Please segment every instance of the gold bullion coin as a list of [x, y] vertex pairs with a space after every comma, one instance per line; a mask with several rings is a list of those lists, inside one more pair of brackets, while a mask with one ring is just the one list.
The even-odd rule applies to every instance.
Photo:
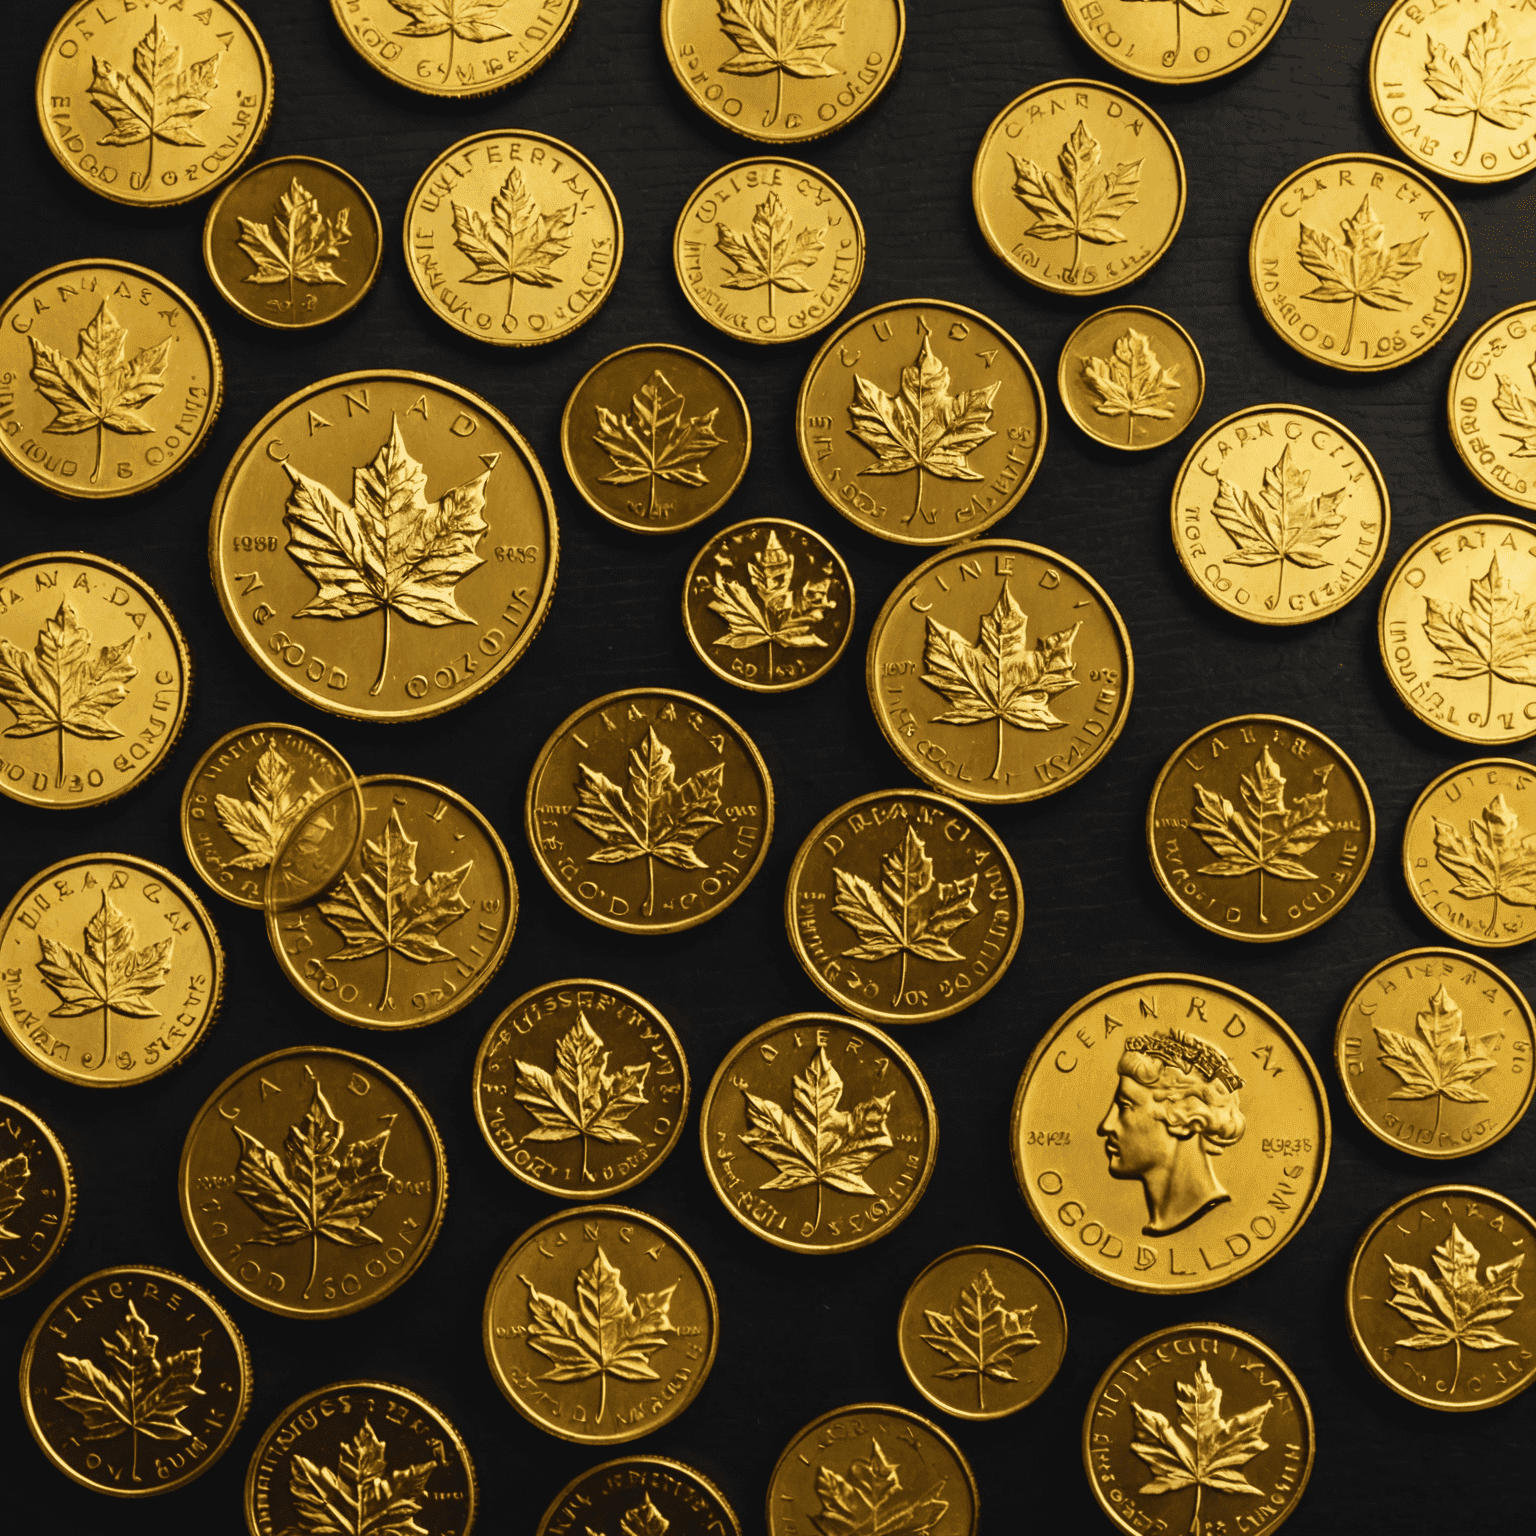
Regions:
[[1175, 480], [1171, 501], [1173, 542], [1187, 574], [1201, 592], [1223, 610], [1258, 623], [1279, 626], [1306, 623], [1339, 611], [1374, 577], [1384, 557], [1390, 534], [1390, 501], [1384, 477], [1365, 444], [1338, 421], [1308, 407], [1281, 404], [1250, 407], [1216, 423], [1192, 446]]
[[1129, 635], [1110, 598], [1086, 571], [1049, 550], [1017, 541], [995, 539], [964, 544], [928, 559], [895, 588], [873, 625], [867, 656], [866, 684], [877, 721], [903, 765], [937, 789], [970, 801], [1001, 805], [1033, 800], [1072, 784], [1103, 758], [1124, 727], [1133, 689], [1134, 671]]
[[1360, 1356], [1379, 1381], [1412, 1403], [1445, 1411], [1469, 1411], [1495, 1406], [1521, 1393], [1532, 1382], [1531, 1359], [1536, 1349], [1536, 1314], [1520, 1284], [1523, 1266], [1536, 1240], [1536, 1223], [1526, 1211], [1494, 1190], [1452, 1183], [1419, 1191], [1386, 1210], [1360, 1239], [1351, 1265], [1347, 1290], [1350, 1331]]
[[546, 742], [531, 773], [525, 804], [525, 829], [539, 868], [561, 899], [592, 920], [625, 933], [674, 933], [712, 918], [732, 903], [760, 869], [773, 831], [774, 796], [767, 768], [753, 741], [733, 720], [701, 698], [675, 690], [640, 688], [606, 694], [569, 716]]
[[527, 347], [569, 334], [592, 317], [612, 293], [623, 255], [623, 232], [618, 203], [609, 184], [593, 164], [572, 147], [550, 136], [525, 130], [494, 130], [466, 138], [442, 153], [422, 174], [408, 201], [404, 230], [406, 269], [426, 305], [458, 332], [499, 346]]
[[1351, 151], [1311, 162], [1289, 175], [1268, 198], [1255, 221], [1249, 249], [1250, 278], [1261, 313], [1285, 343], [1313, 361], [1351, 372], [1382, 371], [1411, 361], [1441, 341], [1459, 314], [1470, 284], [1471, 251], [1466, 229], [1455, 207], [1433, 183], [1398, 160]]
[[336, 1317], [368, 1307], [408, 1280], [435, 1241], [447, 1199], [447, 1171], [441, 1139], [425, 1107], [405, 1083], [364, 1056], [325, 1047], [292, 1047], [255, 1060], [226, 1079], [197, 1113], [183, 1145], [178, 1179], [181, 1214], [192, 1244], [215, 1275], [245, 1300], [280, 1315], [304, 1318]]
[[987, 317], [957, 304], [928, 299], [883, 304], [848, 321], [824, 343], [805, 375], [796, 406], [796, 437], [801, 457], [819, 493], [851, 522], [882, 538], [911, 545], [944, 545], [985, 531], [1016, 507], [1039, 468], [1047, 436], [1046, 402], [1038, 376], [1020, 344]]
[[538, 1528], [537, 1536], [565, 1536], [585, 1528], [647, 1536], [742, 1536], [740, 1523], [724, 1494], [702, 1473], [680, 1462], [657, 1456], [634, 1456], [606, 1462], [579, 1475], [552, 1500]]
[[1024, 920], [1024, 899], [1018, 872], [1001, 838], [973, 811], [943, 795], [920, 790], [892, 790], [863, 795], [828, 815], [809, 833], [795, 857], [786, 888], [785, 921], [792, 948], [811, 980], [843, 1009], [882, 1024], [920, 1023], [947, 1017], [979, 1000], [999, 981], [1017, 952]]
[[502, 1165], [531, 1187], [560, 1198], [612, 1196], [646, 1179], [676, 1146], [688, 1110], [690, 1081], [685, 1052], [672, 1026], [654, 1005], [630, 990], [602, 981], [579, 979], [547, 983], [524, 994], [500, 1014], [479, 1048], [472, 1079], [476, 1118], [490, 1148]]
[[1037, 86], [1004, 107], [985, 132], [975, 159], [972, 177], [972, 205], [986, 242], [1011, 271], [1051, 293], [1095, 295], [1118, 289], [1144, 276], [1168, 250], [1180, 225], [1187, 200], [1183, 160], [1170, 130], [1142, 101], [1118, 88], [1098, 81], [1069, 79]]
[[1194, 5], [1175, 0], [1170, 17], [1162, 7], [1125, 0], [1062, 0], [1067, 17], [1083, 41], [1112, 66], [1141, 79], [1170, 84], [1202, 82], [1228, 74], [1254, 59], [1272, 41], [1287, 13], [1290, 0], [1263, 0], [1240, 11], [1217, 0], [1199, 0]]
[[1454, 949], [1437, 947], [1405, 951], [1379, 963], [1358, 982], [1340, 1014], [1336, 1037], [1336, 1061], [1349, 1105], [1365, 1127], [1381, 1140], [1415, 1156], [1444, 1159], [1481, 1151], [1506, 1135], [1527, 1112], [1532, 1095], [1536, 1024], [1529, 1002], [1510, 978], [1484, 960]]
[[617, 1204], [567, 1208], [528, 1229], [508, 1249], [490, 1282], [483, 1314], [483, 1345], [493, 1377], [512, 1405], [537, 1427], [563, 1439], [587, 1445], [614, 1445], [651, 1432], [673, 1421], [693, 1401], [714, 1363], [720, 1324], [716, 1293], [700, 1260], [676, 1232], [646, 1214]]
[[667, 533], [690, 527], [719, 510], [736, 490], [745, 474], [752, 446], [751, 418], [746, 402], [730, 377], [711, 360], [686, 348], [658, 343], [625, 348], [590, 368], [572, 392], [561, 420], [561, 447], [568, 474], [587, 504], [609, 521], [640, 533]]
[[245, 649], [272, 678], [312, 706], [350, 718], [398, 722], [437, 715], [490, 687], [525, 652], [547, 613], [559, 560], [554, 501], [537, 456], [509, 420], [480, 396], [440, 379], [401, 370], [371, 370], [324, 379], [279, 403], [247, 436], [230, 462], [216, 495], [210, 530], [210, 566], [225, 615]]
[[[1493, 316], [1469, 338], [1452, 369], [1447, 400], [1451, 438], [1466, 467], [1481, 484], [1495, 494], [1530, 511], [1536, 511], [1536, 304], [1526, 303]], [[1536, 107], [1536, 88], [1533, 84], [1533, 103]]]
[[209, 1469], [235, 1439], [249, 1405], [253, 1382], [249, 1355], [237, 1326], [209, 1292], [174, 1272], [146, 1265], [121, 1265], [87, 1275], [58, 1296], [33, 1329], [24, 1348], [21, 1369], [22, 1407], [31, 1432], [52, 1464], [82, 1486], [114, 1496], [143, 1497], [179, 1489]]
[[1101, 988], [1074, 1004], [1041, 1039], [1027, 1065], [1014, 1100], [1011, 1135], [1015, 1172], [1026, 1201], [1046, 1234], [1075, 1262], [1105, 1281], [1134, 1290], [1169, 1295], [1209, 1290], [1250, 1274], [1284, 1246], [1307, 1219], [1321, 1190], [1330, 1150], [1330, 1120], [1323, 1083], [1302, 1042], [1276, 1014], [1251, 995], [1218, 980], [1170, 973], [1129, 978]]
[[805, 1254], [841, 1253], [862, 1247], [887, 1234], [911, 1212], [927, 1186], [937, 1154], [938, 1122], [932, 1097], [917, 1065], [890, 1037], [866, 1022], [827, 1013], [801, 1013], [774, 1019], [740, 1039], [718, 1067], [701, 1106], [700, 1133], [709, 1181], [731, 1214], [750, 1231], [779, 1247]]
[[1136, 451], [1161, 447], [1181, 434], [1197, 416], [1205, 390], [1204, 363], [1192, 338], [1174, 319], [1154, 309], [1128, 305], [1101, 310], [1081, 323], [1064, 344], [1058, 368], [1058, 390], [1069, 416], [1084, 433], [1105, 446]]
[[800, 688], [823, 677], [843, 655], [852, 632], [856, 598], [851, 573], [834, 546], [811, 528], [785, 518], [766, 517], [741, 522], [716, 533], [697, 553], [685, 577], [682, 606], [685, 631], [697, 655], [718, 678], [753, 692], [778, 693]]
[[54, 1262], [71, 1229], [76, 1207], [76, 1187], [67, 1151], [49, 1127], [32, 1109], [0, 1094], [0, 1302], [25, 1289]]
[[1334, 742], [1308, 725], [1284, 717], [1254, 714], [1217, 722], [1192, 736], [1171, 755], [1159, 775], [1148, 804], [1146, 833], [1154, 874], [1176, 908], [1209, 931], [1256, 944], [1284, 940], [1312, 930], [1336, 915], [1360, 887], [1374, 851], [1375, 819], [1370, 794], [1356, 766]]

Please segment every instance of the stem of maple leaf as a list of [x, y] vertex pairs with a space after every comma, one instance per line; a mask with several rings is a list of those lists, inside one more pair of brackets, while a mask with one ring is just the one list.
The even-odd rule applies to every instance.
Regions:
[[97, 430], [97, 452], [95, 466], [90, 480], [93, 485], [98, 482], [104, 454], [104, 424], [98, 421]]
[[55, 787], [62, 787], [64, 772], [65, 731], [61, 725], [58, 729], [58, 768]]
[[1003, 750], [1003, 720], [1000, 714], [997, 719], [997, 751], [993, 768], [988, 777], [992, 781], [996, 781], [999, 775]]
[[1264, 910], [1264, 895], [1263, 876], [1264, 872], [1261, 866], [1258, 871], [1259, 919], [1262, 923], [1267, 924], [1268, 920]]
[[823, 1204], [823, 1187], [818, 1178], [817, 1187], [817, 1205], [816, 1218], [813, 1227], [813, 1233], [819, 1229], [820, 1222], [822, 1218]]
[[923, 487], [923, 469], [920, 462], [917, 467], [917, 491], [913, 517], [920, 517]]
[[1461, 1360], [1461, 1341], [1459, 1337], [1454, 1340], [1456, 1352], [1456, 1365], [1450, 1390], [1451, 1394], [1455, 1392], [1459, 1379], [1459, 1372]]
[[1491, 724], [1492, 716], [1494, 681], [1494, 673], [1491, 666], [1488, 671], [1488, 697], [1487, 710], [1484, 723]]
[[1278, 611], [1283, 590], [1283, 580], [1286, 561], [1283, 555], [1279, 562], [1279, 570], [1277, 582], [1277, 587], [1275, 599], [1275, 609]]
[[290, 309], [290, 319], [296, 319], [296, 303], [295, 280], [291, 266], [288, 282]]
[[588, 1170], [588, 1139], [586, 1135], [582, 1135], [583, 1160], [582, 1167], [582, 1174], [584, 1182], [590, 1180], [590, 1176]]
[[1074, 232], [1073, 258], [1072, 271], [1073, 280], [1075, 281], [1080, 261], [1080, 235]]
[[384, 625], [383, 647], [379, 671], [374, 683], [370, 690], [370, 696], [375, 696], [380, 692], [386, 674], [388, 661], [390, 634], [389, 617], [390, 609], [387, 604], [383, 607]]
[[386, 962], [383, 985], [377, 1007], [383, 1009], [386, 1005], [388, 1000], [392, 975], [392, 949], [386, 946], [385, 950]]
[[454, 56], [457, 32], [454, 27], [449, 26], [449, 50], [445, 76], [445, 83], [451, 83], [453, 75]]
[[137, 1474], [137, 1427], [132, 1427], [131, 1432], [131, 1480], [136, 1483], [139, 1481]]
[[905, 984], [907, 977], [908, 953], [903, 949], [901, 959], [901, 970], [898, 990], [894, 1003], [899, 1006], [905, 991]]
[[773, 318], [773, 294], [775, 285], [771, 278], [767, 285], [768, 291], [767, 297], [768, 311], [769, 318]]
[[647, 517], [653, 517], [655, 512], [656, 490], [656, 476], [653, 472], [649, 479], [650, 488], [649, 499], [647, 510]]
[[[1175, 46], [1172, 57], [1167, 63], [1170, 67], [1177, 62], [1181, 51], [1182, 43], [1182, 11], [1183, 7], [1179, 0], [1175, 0], [1174, 6], [1176, 27]], [[1197, 1512], [1198, 1510], [1198, 1490], [1197, 1492]]]
[[654, 915], [654, 858], [647, 853], [647, 864], [649, 885], [647, 902], [644, 911], [644, 915], [649, 916]]
[[312, 1247], [312, 1259], [310, 1275], [303, 1296], [304, 1300], [308, 1298], [316, 1278], [318, 1265], [318, 1231], [311, 1233]]
[[1471, 114], [1472, 120], [1472, 127], [1467, 147], [1462, 158], [1461, 164], [1465, 165], [1469, 162], [1480, 116], [1479, 112], [1475, 111]]
[[1134, 412], [1128, 411], [1127, 416], [1128, 427], [1127, 434], [1127, 447], [1133, 446], [1135, 417]]
[[1202, 1489], [1200, 1482], [1195, 1483], [1195, 1498], [1194, 1513], [1191, 1528], [1192, 1536], [1199, 1536], [1200, 1526], [1199, 1512]]
[[1342, 355], [1347, 359], [1351, 346], [1353, 330], [1358, 306], [1358, 297], [1352, 297], [1351, 302], [1349, 323], [1343, 348]]
[[[784, 74], [784, 69], [780, 66], [776, 71], [776, 96], [774, 114], [770, 122], [776, 121], [782, 111], [782, 101]], [[770, 286], [770, 303], [771, 301], [771, 284]]]
[[1434, 1123], [1432, 1130], [1432, 1142], [1437, 1139], [1444, 1099], [1443, 1094], [1436, 1093], [1436, 1111]]
[[600, 1406], [595, 1422], [600, 1423], [604, 1415], [606, 1404], [606, 1392], [607, 1370], [599, 1371], [600, 1379]]
[[110, 1005], [103, 1007], [103, 1047], [101, 1057], [98, 1065], [104, 1064], [107, 1058], [109, 1046]]
[[1499, 907], [1499, 898], [1498, 891], [1492, 892], [1493, 908], [1492, 918], [1488, 927], [1485, 931], [1488, 936], [1493, 936], [1496, 931]]

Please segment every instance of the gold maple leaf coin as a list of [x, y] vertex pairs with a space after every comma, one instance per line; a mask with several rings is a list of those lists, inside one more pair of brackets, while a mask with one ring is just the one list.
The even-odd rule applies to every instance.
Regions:
[[742, 1536], [740, 1522], [722, 1491], [698, 1470], [666, 1457], [637, 1455], [606, 1462], [581, 1473], [552, 1500], [539, 1525], [536, 1536], [550, 1536], [583, 1526], [597, 1536]]
[[39, 1115], [14, 1099], [0, 1096], [0, 1259], [0, 1300], [18, 1294], [50, 1267], [71, 1232], [76, 1206], [76, 1185], [70, 1160], [62, 1143]]
[[1490, 317], [1466, 342], [1453, 368], [1447, 390], [1447, 408], [1451, 438], [1466, 468], [1487, 490], [1529, 511], [1536, 510], [1536, 307], [1527, 302]]
[[1204, 398], [1205, 378], [1203, 362], [1192, 338], [1176, 321], [1156, 310], [1127, 305], [1101, 311], [1081, 323], [1063, 346], [1057, 374], [1058, 390], [1071, 418], [1088, 436], [1107, 446], [1130, 450], [1158, 448], [1179, 435], [1194, 419]]

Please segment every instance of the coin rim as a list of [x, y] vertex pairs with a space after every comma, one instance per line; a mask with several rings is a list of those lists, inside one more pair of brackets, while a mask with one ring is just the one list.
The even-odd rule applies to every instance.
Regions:
[[1135, 78], [1172, 87], [1200, 84], [1220, 78], [1250, 64], [1271, 45], [1288, 12], [1291, 0], [1278, 0], [1278, 9], [1270, 26], [1259, 43], [1235, 61], [1213, 71], [1175, 78], [1167, 75], [1156, 75], [1123, 62], [1100, 49], [1089, 30], [1081, 25], [1072, 0], [1062, 0], [1063, 8], [1082, 41], [1099, 57], [1116, 69]]
[[70, 1234], [78, 1205], [78, 1190], [72, 1166], [65, 1148], [51, 1128], [37, 1113], [16, 1099], [0, 1094], [0, 1117], [8, 1111], [18, 1114], [40, 1134], [55, 1156], [62, 1171], [63, 1197], [59, 1227], [46, 1251], [30, 1272], [18, 1280], [13, 1276], [10, 1281], [0, 1279], [0, 1302], [21, 1293], [45, 1272], [57, 1258]]
[[[1481, 486], [1502, 500], [1530, 511], [1536, 509], [1536, 487], [1524, 498], [1511, 495], [1508, 490], [1484, 475], [1457, 428], [1457, 395], [1463, 367], [1473, 349], [1494, 329], [1517, 315], [1527, 315], [1536, 333], [1536, 301], [1525, 301], [1498, 312], [1485, 321], [1468, 339], [1460, 350], [1449, 374], [1446, 393], [1447, 419], [1451, 440], [1466, 469]], [[1400, 4], [1388, 14], [1396, 14]]]
[[569, 1481], [549, 1503], [537, 1529], [536, 1536], [550, 1536], [551, 1523], [564, 1500], [587, 1482], [612, 1469], [640, 1464], [660, 1467], [685, 1475], [697, 1483], [712, 1496], [731, 1521], [729, 1536], [742, 1536], [742, 1528], [732, 1505], [715, 1483], [695, 1468], [675, 1459], [658, 1455], [634, 1455], [616, 1458], [585, 1470]]

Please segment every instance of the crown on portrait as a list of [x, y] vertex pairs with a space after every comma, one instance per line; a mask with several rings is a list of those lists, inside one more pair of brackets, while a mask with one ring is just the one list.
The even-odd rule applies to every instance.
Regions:
[[1168, 1033], [1137, 1036], [1125, 1041], [1124, 1050], [1158, 1058], [1182, 1069], [1196, 1072], [1208, 1081], [1220, 1080], [1229, 1091], [1236, 1092], [1244, 1086], [1244, 1080], [1237, 1072], [1223, 1051], [1203, 1039], [1171, 1027]]

